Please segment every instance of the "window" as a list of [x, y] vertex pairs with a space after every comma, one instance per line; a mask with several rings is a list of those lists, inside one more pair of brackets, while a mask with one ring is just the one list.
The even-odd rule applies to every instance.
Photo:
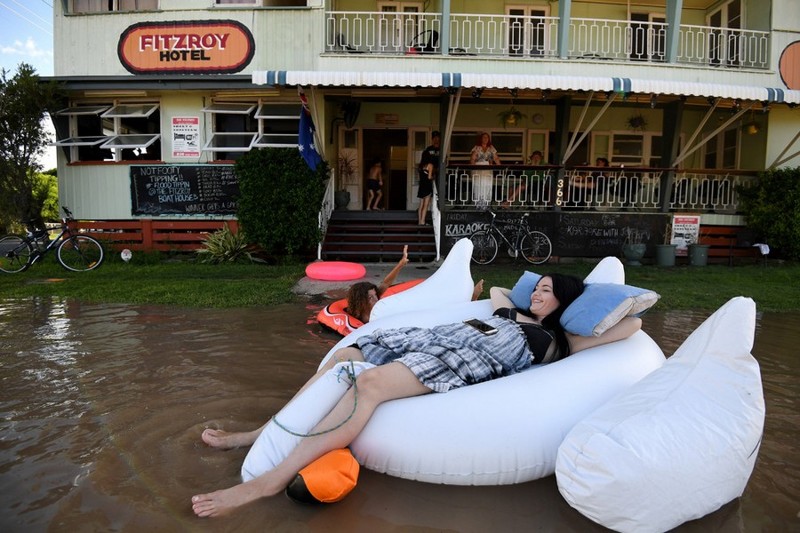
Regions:
[[298, 139], [300, 104], [279, 103], [258, 101], [249, 102], [215, 102], [204, 108], [204, 112], [212, 116], [212, 133], [202, 150], [213, 153], [216, 160], [234, 160], [254, 148], [275, 147], [297, 147]]
[[738, 160], [739, 130], [735, 127], [731, 127], [718, 134], [707, 142], [704, 148], [704, 166], [708, 169], [734, 169], [738, 168]]
[[739, 64], [740, 58], [739, 50], [741, 35], [739, 31], [742, 27], [742, 9], [741, 0], [730, 0], [708, 15], [708, 25], [716, 28], [709, 36], [709, 60], [712, 65], [726, 65], [731, 66]]
[[72, 0], [70, 13], [95, 13], [121, 11], [125, 12], [136, 11], [151, 11], [158, 10], [158, 0]]
[[665, 61], [666, 45], [666, 18], [661, 14], [631, 13], [630, 36], [631, 40], [629, 58], [634, 61], [654, 61], [661, 62]]
[[150, 102], [146, 103], [117, 101], [100, 105], [95, 103], [80, 104], [58, 111], [55, 115], [58, 133], [63, 132], [54, 144], [67, 150], [70, 161], [100, 161], [159, 160], [161, 156], [159, 103]]
[[540, 6], [534, 7], [519, 6], [521, 7], [506, 7], [506, 13], [509, 17], [508, 22], [507, 47], [509, 56], [521, 56], [525, 55], [536, 56], [549, 55], [549, 30], [547, 17], [549, 8]]
[[642, 133], [613, 133], [612, 144], [611, 162], [616, 165], [661, 167], [661, 136], [647, 132]]

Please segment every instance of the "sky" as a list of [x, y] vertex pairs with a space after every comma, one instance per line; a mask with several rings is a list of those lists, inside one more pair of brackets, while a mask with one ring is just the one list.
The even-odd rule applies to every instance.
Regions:
[[[12, 77], [20, 63], [24, 62], [33, 66], [40, 76], [50, 76], [54, 75], [53, 62], [53, 29], [52, 25], [53, 11], [53, 2], [58, 0], [0, 0], [0, 68], [5, 69], [8, 77]], [[56, 167], [55, 147], [49, 147], [40, 162], [45, 170]], [[48, 128], [53, 131], [48, 119]]]

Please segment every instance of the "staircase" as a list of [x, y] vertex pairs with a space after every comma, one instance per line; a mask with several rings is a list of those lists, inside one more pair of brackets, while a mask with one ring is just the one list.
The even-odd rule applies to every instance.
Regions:
[[321, 256], [323, 260], [335, 260], [361, 262], [396, 262], [401, 257], [404, 244], [408, 246], [408, 255], [410, 262], [430, 262], [436, 260], [435, 239], [432, 226], [417, 226], [417, 213], [413, 211], [359, 211], [336, 210], [332, 214], [322, 246]]

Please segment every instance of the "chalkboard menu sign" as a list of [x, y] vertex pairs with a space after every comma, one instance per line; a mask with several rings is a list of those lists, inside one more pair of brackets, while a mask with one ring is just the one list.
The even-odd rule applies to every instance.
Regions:
[[233, 165], [135, 165], [130, 167], [132, 210], [132, 215], [169, 215], [173, 214], [190, 215], [226, 215], [235, 214], [239, 189]]

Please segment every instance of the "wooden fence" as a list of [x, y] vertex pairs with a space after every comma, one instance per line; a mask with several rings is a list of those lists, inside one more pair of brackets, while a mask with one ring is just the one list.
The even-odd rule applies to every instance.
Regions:
[[77, 221], [74, 224], [77, 229], [96, 238], [109, 248], [116, 250], [129, 249], [133, 251], [192, 251], [202, 248], [202, 244], [208, 234], [220, 230], [227, 223], [232, 232], [238, 232], [238, 222], [234, 220], [178, 220], [141, 219], [137, 220]]

